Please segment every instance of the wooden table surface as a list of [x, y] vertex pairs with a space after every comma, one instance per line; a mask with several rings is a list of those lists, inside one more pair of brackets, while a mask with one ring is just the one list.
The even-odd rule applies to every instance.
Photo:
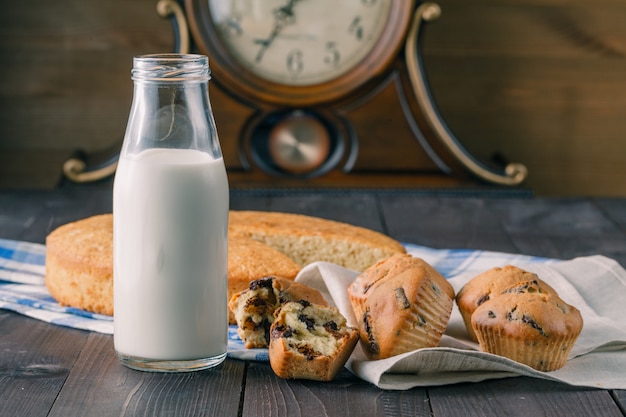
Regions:
[[[571, 387], [563, 384], [522, 377], [399, 391], [384, 391], [358, 379], [345, 370], [331, 383], [285, 380], [275, 377], [268, 364], [227, 359], [218, 369], [184, 374], [159, 374], [134, 371], [123, 367], [114, 355], [112, 336], [55, 326], [0, 309], [0, 416], [7, 416], [311, 416], [456, 416], [469, 415], [492, 416], [626, 416], [626, 391]], [[348, 222], [384, 232], [399, 240], [439, 248], [465, 248], [493, 250], [559, 258], [596, 254], [608, 255], [626, 266], [626, 199], [549, 199], [508, 192], [435, 192], [295, 191], [232, 191], [231, 208], [296, 212]], [[0, 191], [0, 237], [43, 243], [45, 236], [57, 226], [90, 215], [111, 211], [111, 188], [105, 186], [65, 187], [55, 191]]]

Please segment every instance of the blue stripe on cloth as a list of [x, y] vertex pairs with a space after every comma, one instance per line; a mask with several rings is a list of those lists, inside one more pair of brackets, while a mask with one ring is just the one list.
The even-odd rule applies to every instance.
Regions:
[[12, 259], [13, 257], [14, 251], [15, 253], [14, 247], [9, 247], [5, 245], [1, 245], [3, 240], [0, 240], [0, 258], [5, 259]]
[[244, 344], [237, 333], [237, 325], [230, 325], [228, 333], [228, 356], [231, 358], [243, 360], [265, 361], [269, 361], [268, 349], [246, 349]]
[[436, 269], [445, 277], [449, 279], [464, 274], [476, 274], [497, 266], [538, 263], [547, 264], [557, 262], [561, 260], [524, 255], [490, 251], [463, 249], [435, 249], [408, 243], [404, 243], [408, 253], [414, 256], [422, 258]]
[[30, 284], [43, 284], [43, 277], [45, 273], [45, 246], [40, 244], [0, 239], [0, 280]]
[[40, 244], [16, 241], [4, 239], [0, 239], [0, 259], [6, 259], [15, 261], [24, 264], [45, 266], [45, 246]]

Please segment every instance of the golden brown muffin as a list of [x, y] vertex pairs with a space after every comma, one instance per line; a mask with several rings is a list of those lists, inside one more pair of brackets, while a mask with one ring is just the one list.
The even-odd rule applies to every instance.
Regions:
[[582, 329], [583, 321], [579, 311], [562, 300], [556, 294], [535, 292], [513, 292], [503, 294], [480, 305], [471, 316], [471, 323], [481, 348], [484, 351], [506, 357], [541, 371], [552, 371], [563, 367], [567, 361], [568, 355]]
[[345, 364], [353, 350], [358, 340], [358, 330], [347, 326], [346, 320], [336, 308], [317, 305], [302, 301], [284, 303], [275, 313], [275, 319], [271, 327], [271, 339], [269, 345], [270, 364], [275, 373], [282, 378], [305, 379], [324, 381], [331, 381]]
[[49, 234], [46, 239], [46, 275], [45, 282], [50, 293], [61, 305], [74, 307], [98, 313], [109, 315], [113, 314], [112, 294], [113, 290], [113, 272], [112, 255], [113, 251], [112, 228], [112, 217], [109, 213], [84, 219], [61, 226]]
[[381, 233], [372, 230], [343, 223], [309, 216], [286, 213], [254, 211], [231, 211], [229, 221], [229, 232], [239, 233], [266, 244], [285, 254], [302, 266], [306, 265], [315, 261], [325, 261], [334, 263], [356, 271], [361, 271], [373, 264], [380, 259], [384, 258], [396, 253], [405, 253], [405, 249], [399, 242]]
[[361, 343], [369, 359], [382, 359], [421, 348], [438, 346], [449, 320], [453, 306], [454, 290], [442, 275], [422, 259], [406, 254], [399, 254], [380, 261], [363, 272], [347, 290], [358, 324]]
[[238, 333], [247, 348], [262, 348], [268, 346], [270, 338], [270, 327], [274, 320], [274, 312], [283, 304], [289, 301], [298, 301], [302, 300], [324, 306], [327, 304], [320, 292], [313, 288], [281, 277], [270, 276], [251, 282], [246, 290], [237, 293], [229, 300], [229, 308], [235, 318], [238, 328]]
[[376, 287], [388, 277], [397, 275], [408, 269], [423, 266], [423, 260], [419, 259], [407, 254], [399, 254], [390, 259], [386, 258], [380, 260], [358, 275], [354, 282], [349, 286], [348, 291], [353, 308], [357, 317], [360, 317], [363, 313], [362, 305]]
[[542, 280], [535, 274], [521, 269], [512, 265], [508, 265], [503, 267], [495, 267], [480, 274], [473, 278], [460, 289], [456, 296], [456, 302], [466, 327], [469, 337], [474, 341], [478, 341], [471, 325], [471, 317], [476, 308], [485, 302], [497, 296], [506, 291], [511, 292], [517, 285], [518, 291], [522, 290], [524, 286], [531, 285], [527, 291], [535, 291], [541, 293], [549, 293], [556, 294], [555, 290]]

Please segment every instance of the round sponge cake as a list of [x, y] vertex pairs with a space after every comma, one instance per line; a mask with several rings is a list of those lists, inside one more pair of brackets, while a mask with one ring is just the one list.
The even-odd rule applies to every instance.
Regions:
[[112, 216], [108, 214], [102, 214], [60, 226], [46, 237], [46, 285], [51, 295], [62, 305], [74, 307], [98, 313], [109, 315], [113, 315], [113, 231]]
[[[380, 233], [347, 224], [306, 216], [280, 213], [248, 211], [244, 212], [231, 211], [228, 242], [228, 298], [247, 288], [251, 281], [268, 276], [278, 276], [293, 280], [303, 265], [320, 260], [333, 262], [358, 270], [392, 253], [404, 251], [404, 247], [394, 240]], [[109, 213], [83, 219], [61, 226], [49, 234], [46, 240], [47, 251], [46, 262], [46, 284], [51, 294], [60, 304], [108, 315], [113, 315], [113, 216]], [[229, 323], [235, 323], [234, 317], [229, 313]]]

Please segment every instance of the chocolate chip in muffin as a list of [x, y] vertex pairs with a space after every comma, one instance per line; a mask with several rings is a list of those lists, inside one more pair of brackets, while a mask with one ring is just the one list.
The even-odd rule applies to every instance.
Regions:
[[339, 329], [336, 323], [337, 322], [331, 321], [324, 323], [323, 327], [330, 333], [333, 333], [338, 331]]
[[304, 345], [299, 345], [295, 348], [299, 353], [306, 357], [307, 360], [309, 361], [313, 360], [316, 356], [321, 356], [321, 353], [315, 350], [308, 346]]
[[520, 294], [523, 293], [530, 293], [541, 292], [539, 284], [537, 280], [523, 282], [508, 288], [502, 291], [501, 294], [512, 293]]
[[[546, 336], [546, 335], [543, 329], [536, 320], [532, 317], [528, 315], [524, 314], [520, 317], [516, 314], [517, 306], [514, 306], [511, 310], [507, 312], [506, 317], [508, 321], [515, 321], [519, 320], [523, 323], [528, 325], [532, 328], [538, 331], [540, 335]], [[490, 310], [489, 313], [493, 313]]]
[[432, 289], [435, 294], [439, 295], [441, 294], [441, 290], [440, 287], [433, 283], [431, 286]]
[[485, 294], [485, 295], [481, 297], [476, 301], [476, 305], [479, 306], [481, 305], [490, 299], [490, 295], [489, 294]]
[[541, 335], [546, 335], [544, 332], [543, 328], [541, 327], [537, 321], [536, 321], [531, 317], [523, 314], [521, 319], [523, 323], [527, 324], [538, 331]]
[[363, 316], [363, 321], [365, 330], [367, 334], [368, 340], [368, 346], [369, 350], [373, 353], [379, 353], [380, 350], [378, 345], [373, 334], [370, 322], [370, 317], [369, 310], [366, 310]]
[[298, 318], [301, 322], [305, 323], [307, 330], [311, 330], [314, 329], [315, 325], [315, 319], [308, 317], [307, 316], [303, 314], [299, 314]]
[[257, 290], [261, 288], [272, 288], [272, 283], [273, 277], [264, 277], [257, 280], [252, 281], [249, 285], [249, 289], [252, 290]]
[[410, 303], [403, 288], [401, 287], [395, 289], [395, 296], [398, 303], [398, 305], [400, 309], [406, 309], [410, 308]]
[[506, 317], [508, 321], [514, 321], [515, 319], [515, 318], [514, 314], [517, 309], [517, 306], [514, 306], [508, 313], [507, 311]]
[[291, 327], [284, 325], [282, 325], [278, 324], [271, 329], [271, 337], [274, 338], [288, 338], [293, 336], [295, 332]]
[[[229, 306], [238, 324], [238, 334], [244, 342], [247, 348], [260, 348], [267, 347], [271, 338], [270, 329], [274, 319], [274, 313], [282, 305], [293, 300], [299, 300], [301, 305], [307, 306], [314, 302], [320, 305], [327, 305], [320, 292], [308, 286], [283, 278], [270, 276], [251, 281], [249, 288], [234, 295], [229, 302]], [[303, 317], [304, 322], [308, 321]]]

